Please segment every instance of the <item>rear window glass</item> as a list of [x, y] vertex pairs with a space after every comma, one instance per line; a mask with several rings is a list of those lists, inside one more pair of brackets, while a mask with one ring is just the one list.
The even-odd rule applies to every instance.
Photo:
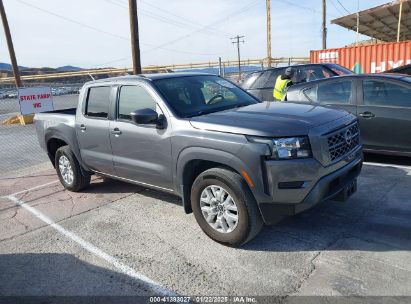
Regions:
[[109, 105], [110, 87], [94, 87], [89, 89], [88, 96], [87, 100], [86, 115], [91, 117], [108, 118]]
[[277, 69], [275, 70], [269, 70], [262, 72], [262, 74], [255, 82], [252, 86], [251, 89], [258, 89], [269, 88], [273, 89], [277, 78], [284, 70], [285, 69]]
[[393, 106], [411, 108], [411, 88], [405, 85], [389, 82], [377, 80], [363, 80], [363, 97], [365, 105], [378, 106]]
[[262, 73], [250, 73], [252, 74], [247, 75], [244, 81], [241, 86], [243, 87], [241, 88], [247, 89], [252, 88], [254, 83], [261, 74]]
[[349, 75], [354, 73], [350, 70], [346, 68], [339, 65], [329, 65], [331, 66], [327, 66], [337, 75], [340, 76], [345, 75]]

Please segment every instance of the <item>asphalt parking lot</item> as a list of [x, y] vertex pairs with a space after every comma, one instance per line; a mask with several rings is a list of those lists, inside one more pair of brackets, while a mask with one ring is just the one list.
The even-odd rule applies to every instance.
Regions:
[[257, 238], [242, 248], [236, 249], [223, 246], [210, 240], [200, 229], [192, 215], [185, 215], [178, 198], [167, 194], [112, 180], [95, 177], [90, 187], [81, 193], [68, 193], [57, 181], [57, 176], [49, 165], [22, 176], [0, 178], [0, 295], [15, 296], [119, 296], [164, 294], [218, 296], [277, 296], [278, 302], [286, 302], [297, 295], [346, 296], [411, 296], [411, 167], [402, 165], [366, 163], [359, 179], [358, 191], [347, 203], [327, 202], [310, 211], [285, 220], [275, 226], [265, 227]]

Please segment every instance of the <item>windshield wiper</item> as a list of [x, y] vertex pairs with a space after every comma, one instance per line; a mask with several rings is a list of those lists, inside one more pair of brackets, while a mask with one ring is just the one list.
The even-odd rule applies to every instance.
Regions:
[[227, 107], [217, 108], [216, 109], [202, 110], [189, 115], [186, 117], [191, 117], [200, 116], [217, 112], [233, 109], [244, 107], [250, 105], [248, 104], [238, 104], [236, 105], [231, 105]]

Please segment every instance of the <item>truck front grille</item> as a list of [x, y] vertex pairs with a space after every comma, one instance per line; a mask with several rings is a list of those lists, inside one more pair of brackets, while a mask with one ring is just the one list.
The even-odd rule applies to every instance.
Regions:
[[341, 159], [355, 149], [360, 145], [360, 138], [358, 122], [355, 123], [341, 129], [333, 133], [327, 137], [330, 158], [331, 162]]

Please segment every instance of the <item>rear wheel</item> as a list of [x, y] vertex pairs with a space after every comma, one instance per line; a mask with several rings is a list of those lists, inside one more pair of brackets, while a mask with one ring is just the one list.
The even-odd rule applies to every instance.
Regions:
[[87, 187], [90, 183], [90, 175], [82, 172], [80, 165], [77, 160], [75, 156], [69, 147], [70, 146], [64, 146], [59, 148], [56, 152], [55, 159], [55, 167], [61, 183], [68, 190], [75, 192], [79, 191]]
[[202, 229], [209, 237], [218, 242], [232, 246], [241, 246], [254, 238], [259, 232], [263, 225], [260, 213], [254, 198], [247, 186], [239, 174], [222, 168], [214, 168], [201, 173], [194, 182], [192, 188], [191, 197], [192, 209], [198, 223]]

